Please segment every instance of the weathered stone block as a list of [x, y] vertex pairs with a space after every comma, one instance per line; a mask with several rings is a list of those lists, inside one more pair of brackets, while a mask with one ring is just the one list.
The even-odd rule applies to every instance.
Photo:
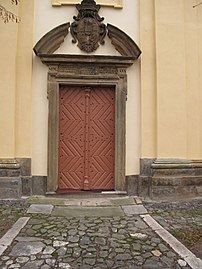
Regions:
[[141, 161], [141, 171], [139, 179], [138, 195], [146, 197], [148, 196], [153, 199], [159, 198], [163, 199], [172, 198], [176, 199], [196, 196], [200, 194], [198, 191], [202, 185], [202, 161], [183, 160], [177, 159], [145, 159]]
[[152, 158], [144, 158], [146, 159], [141, 159], [140, 162], [140, 175], [143, 176], [150, 176], [152, 173], [152, 165], [156, 159]]
[[20, 172], [21, 176], [31, 176], [31, 158], [18, 158], [15, 160], [19, 163], [20, 167]]
[[35, 195], [44, 195], [46, 193], [47, 189], [47, 177], [45, 176], [33, 176], [32, 179], [32, 194]]
[[20, 176], [20, 169], [9, 169], [3, 168], [5, 169], [0, 169], [0, 177], [16, 177]]
[[162, 200], [173, 199], [189, 198], [194, 197], [197, 195], [197, 190], [195, 186], [158, 186], [154, 186], [153, 185], [151, 198], [155, 199], [159, 199], [158, 198]]
[[152, 184], [152, 177], [150, 176], [141, 176], [139, 177], [138, 190], [138, 195], [142, 197], [145, 197], [150, 196], [151, 192]]
[[1, 177], [0, 180], [0, 198], [3, 199], [19, 199], [22, 195], [22, 186], [21, 179], [20, 177], [16, 178], [11, 178]]
[[24, 176], [21, 178], [22, 182], [22, 195], [25, 196], [31, 196], [32, 194], [32, 177], [30, 176]]
[[132, 195], [137, 196], [138, 194], [138, 184], [139, 176], [137, 175], [133, 175], [131, 176], [127, 176], [126, 179], [126, 186], [127, 194], [131, 196], [134, 196]]

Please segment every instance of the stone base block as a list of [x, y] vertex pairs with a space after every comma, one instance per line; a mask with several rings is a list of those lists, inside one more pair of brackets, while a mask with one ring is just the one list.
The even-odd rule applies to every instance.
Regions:
[[6, 158], [4, 159], [0, 159], [0, 199], [18, 199], [23, 196], [40, 195], [44, 195], [47, 190], [47, 177], [43, 176], [31, 176], [31, 158]]
[[198, 194], [196, 186], [179, 186], [175, 187], [171, 186], [153, 186], [151, 195], [150, 196], [152, 199], [157, 200], [157, 199], [164, 200], [176, 200], [180, 199], [193, 198], [197, 196], [198, 196]]
[[194, 197], [201, 195], [202, 177], [202, 161], [181, 160], [177, 159], [156, 159], [158, 160], [151, 159], [147, 159], [142, 161], [141, 166], [141, 173], [139, 178], [139, 182], [138, 195], [145, 197], [149, 197], [155, 200], [156, 199], [164, 200], [171, 199], [178, 199]]
[[33, 176], [31, 177], [22, 177], [22, 190], [23, 196], [41, 195], [45, 195], [47, 190], [47, 177], [45, 176]]
[[24, 176], [20, 179], [22, 179], [22, 195], [25, 196], [31, 196], [32, 194], [32, 177], [30, 176]]
[[1, 177], [0, 178], [0, 199], [17, 199], [21, 198], [22, 194], [22, 184], [21, 179], [20, 177], [16, 178], [12, 177], [13, 178]]
[[138, 186], [139, 176], [137, 175], [133, 175], [129, 176], [126, 176], [126, 186], [127, 194], [131, 196], [137, 196], [138, 194]]
[[138, 196], [145, 197], [151, 197], [152, 189], [152, 178], [149, 176], [139, 176], [138, 189]]
[[32, 194], [35, 195], [45, 195], [47, 191], [47, 177], [45, 176], [32, 176]]

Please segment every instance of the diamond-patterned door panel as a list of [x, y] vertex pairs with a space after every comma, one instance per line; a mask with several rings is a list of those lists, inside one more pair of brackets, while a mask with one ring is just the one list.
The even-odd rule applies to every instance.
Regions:
[[114, 159], [115, 121], [114, 117], [115, 113], [114, 105], [115, 93], [113, 87], [92, 87], [86, 88], [80, 87], [68, 87], [60, 88], [59, 138], [59, 189], [64, 190], [64, 189], [89, 190], [106, 190], [114, 189]]

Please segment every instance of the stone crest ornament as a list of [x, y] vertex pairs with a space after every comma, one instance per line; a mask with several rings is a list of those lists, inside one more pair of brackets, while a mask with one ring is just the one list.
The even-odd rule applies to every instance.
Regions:
[[101, 22], [105, 19], [99, 16], [98, 12], [100, 8], [100, 4], [98, 6], [94, 0], [84, 0], [80, 3], [82, 4], [77, 4], [76, 7], [79, 13], [78, 15], [73, 17], [75, 21], [71, 24], [70, 29], [73, 38], [72, 42], [75, 43], [79, 42], [78, 43], [78, 47], [82, 50], [86, 52], [90, 53], [94, 51], [99, 47], [99, 42], [102, 46], [105, 42], [104, 41], [107, 31], [106, 25]]

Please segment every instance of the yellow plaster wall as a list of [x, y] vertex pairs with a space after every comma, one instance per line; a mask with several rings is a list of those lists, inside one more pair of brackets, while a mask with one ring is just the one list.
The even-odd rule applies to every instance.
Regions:
[[186, 82], [185, 47], [184, 8], [184, 0], [171, 0], [169, 1], [155, 0], [156, 26], [156, 50], [157, 54], [156, 58], [157, 64], [157, 131], [158, 138], [157, 143], [157, 151], [158, 157], [177, 157], [181, 158], [186, 157], [187, 145], [187, 130], [186, 125], [187, 121], [186, 110]]
[[[10, 23], [4, 24], [2, 20], [0, 20], [0, 57], [1, 61], [0, 68], [0, 110], [1, 108], [0, 117], [0, 158], [9, 157], [15, 157], [15, 98], [16, 76], [16, 59], [17, 41], [17, 37], [18, 25], [14, 23]], [[7, 8], [15, 13], [18, 13], [18, 9], [12, 5], [11, 5], [10, 1], [4, 0], [0, 0], [0, 4], [6, 6]]]
[[32, 126], [32, 53], [33, 46], [34, 16], [34, 0], [25, 0], [20, 2], [19, 9], [19, 13], [21, 20], [18, 30], [18, 35], [17, 46], [18, 46], [16, 62], [16, 102], [15, 117], [16, 121], [15, 144], [15, 153], [17, 157], [31, 157], [32, 149], [32, 134], [31, 130]]
[[202, 85], [201, 66], [202, 54], [201, 50], [202, 32], [202, 6], [193, 9], [193, 5], [198, 1], [188, 0], [149, 0], [142, 0], [140, 3], [140, 18], [141, 48], [143, 52], [141, 60], [141, 82], [142, 102], [141, 113], [142, 117], [141, 152], [142, 158], [152, 157], [156, 158], [173, 158], [200, 159], [202, 155], [201, 141], [202, 135], [202, 108], [201, 104], [202, 93], [201, 89]]
[[0, 68], [0, 106], [1, 110], [0, 117], [0, 158], [25, 157], [31, 157], [31, 100], [32, 93], [31, 84], [32, 63], [33, 31], [34, 0], [21, 0], [19, 6], [12, 5], [10, 0], [0, 0], [0, 4], [4, 6], [15, 14], [20, 16], [21, 20], [18, 24], [11, 22], [4, 24], [2, 20], [0, 20], [0, 57], [1, 61]]
[[157, 137], [156, 130], [156, 82], [156, 53], [155, 30], [155, 19], [154, 0], [147, 1], [140, 1], [140, 47], [142, 51], [141, 58], [141, 121], [141, 157], [146, 157], [148, 158], [156, 156], [156, 142]]

